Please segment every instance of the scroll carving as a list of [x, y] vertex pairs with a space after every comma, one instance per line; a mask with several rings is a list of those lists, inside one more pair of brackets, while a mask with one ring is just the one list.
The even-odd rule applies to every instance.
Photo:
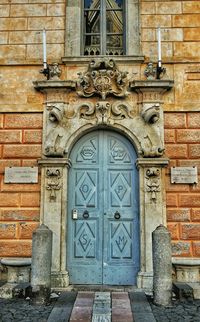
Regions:
[[124, 97], [126, 94], [128, 86], [127, 72], [120, 72], [117, 67], [113, 59], [102, 58], [100, 59], [96, 59], [92, 60], [89, 64], [88, 70], [84, 73], [78, 73], [79, 77], [77, 83], [77, 94], [82, 97], [90, 97], [94, 95], [99, 95], [104, 101], [108, 95], [113, 95], [117, 97]]
[[112, 120], [120, 120], [132, 118], [130, 106], [127, 103], [123, 102], [116, 102], [112, 104], [111, 104], [107, 101], [98, 101], [95, 106], [93, 103], [85, 103], [79, 106], [79, 112], [80, 118], [86, 119], [89, 120], [96, 119], [96, 123], [99, 124], [109, 124], [113, 122]]
[[156, 168], [150, 168], [146, 170], [146, 191], [150, 193], [150, 198], [152, 202], [156, 203], [157, 199], [157, 193], [161, 191], [160, 184], [160, 169]]
[[141, 115], [145, 122], [151, 124], [155, 123], [159, 120], [160, 116], [160, 108], [159, 103], [154, 103], [156, 104], [144, 104], [141, 114]]
[[46, 176], [47, 180], [46, 189], [50, 191], [50, 196], [49, 198], [50, 202], [55, 202], [56, 200], [56, 191], [60, 190], [61, 188], [61, 173], [59, 169], [50, 168], [46, 170]]

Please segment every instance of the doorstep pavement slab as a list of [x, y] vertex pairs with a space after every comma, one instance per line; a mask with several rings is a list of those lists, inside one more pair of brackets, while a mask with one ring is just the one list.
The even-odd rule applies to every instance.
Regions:
[[[77, 293], [69, 292], [65, 292], [61, 294], [61, 297], [55, 305], [49, 317], [48, 322], [112, 322], [156, 322], [146, 296], [144, 292], [100, 292], [82, 291]], [[73, 293], [73, 295], [69, 294]]]

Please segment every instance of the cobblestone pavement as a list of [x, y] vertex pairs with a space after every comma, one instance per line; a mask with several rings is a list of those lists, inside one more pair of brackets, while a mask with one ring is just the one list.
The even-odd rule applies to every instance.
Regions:
[[13, 321], [18, 322], [46, 322], [48, 319], [49, 314], [50, 314], [55, 302], [53, 302], [49, 305], [47, 306], [43, 305], [39, 306], [34, 306], [29, 304], [29, 301], [21, 299], [4, 299], [0, 298], [0, 322], [9, 322]]
[[194, 300], [190, 299], [181, 301], [175, 300], [173, 302], [172, 307], [166, 308], [161, 307], [157, 306], [152, 303], [152, 298], [148, 297], [149, 301], [150, 302], [152, 311], [157, 322], [163, 322], [200, 322], [200, 300]]
[[[29, 301], [21, 299], [0, 299], [0, 322], [9, 322], [13, 321], [18, 322], [47, 322], [49, 316], [57, 300], [53, 300], [49, 305], [45, 306], [46, 305], [36, 306], [30, 305]], [[148, 295], [148, 299], [152, 309], [154, 316], [157, 322], [200, 322], [200, 300], [195, 300], [173, 301], [172, 307], [166, 308], [155, 306], [152, 302], [152, 298]], [[137, 322], [143, 322], [142, 320]], [[60, 322], [59, 321], [54, 322]]]

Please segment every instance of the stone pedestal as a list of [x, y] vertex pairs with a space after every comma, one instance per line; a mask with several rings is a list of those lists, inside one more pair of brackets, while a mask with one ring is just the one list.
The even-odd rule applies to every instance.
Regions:
[[31, 276], [32, 296], [32, 300], [34, 304], [41, 304], [46, 302], [49, 300], [51, 287], [51, 273], [52, 251], [52, 233], [47, 226], [42, 224], [33, 234], [32, 251], [32, 267]]
[[153, 258], [153, 285], [154, 303], [158, 305], [168, 306], [171, 305], [172, 285], [172, 275], [171, 252], [171, 239], [170, 234], [167, 229], [167, 228], [162, 225], [159, 225], [152, 234]]
[[7, 282], [10, 283], [23, 283], [28, 282], [30, 281], [30, 277], [31, 259], [29, 258], [5, 258], [1, 259], [1, 264], [7, 268]]

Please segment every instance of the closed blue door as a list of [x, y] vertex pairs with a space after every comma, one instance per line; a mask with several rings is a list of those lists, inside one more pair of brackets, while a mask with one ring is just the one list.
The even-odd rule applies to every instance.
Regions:
[[139, 269], [139, 232], [138, 209], [138, 174], [135, 166], [136, 154], [132, 146], [129, 141], [119, 134], [108, 131], [96, 131], [86, 135], [77, 142], [72, 151], [70, 156], [72, 164], [69, 174], [68, 191], [68, 211], [69, 215], [68, 222], [68, 229], [67, 268], [69, 272], [70, 280], [70, 284], [96, 284], [119, 285], [134, 285], [136, 282], [136, 276]]

